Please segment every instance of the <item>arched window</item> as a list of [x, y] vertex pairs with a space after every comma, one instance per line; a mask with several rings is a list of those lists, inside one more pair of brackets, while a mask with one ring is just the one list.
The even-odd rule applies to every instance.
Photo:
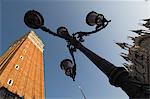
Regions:
[[15, 67], [18, 71], [19, 69], [19, 65], [15, 65]]
[[7, 84], [11, 86], [12, 86], [13, 82], [13, 80], [12, 79], [8, 79]]
[[23, 61], [23, 56], [21, 56], [20, 57]]

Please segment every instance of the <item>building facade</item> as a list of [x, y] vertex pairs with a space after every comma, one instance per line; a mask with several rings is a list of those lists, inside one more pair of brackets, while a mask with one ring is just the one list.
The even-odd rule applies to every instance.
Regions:
[[45, 99], [44, 90], [44, 72], [43, 53], [44, 48], [43, 50], [44, 45], [40, 39], [38, 37], [33, 31], [31, 31], [12, 44], [11, 45], [8, 49], [0, 58], [0, 99]]

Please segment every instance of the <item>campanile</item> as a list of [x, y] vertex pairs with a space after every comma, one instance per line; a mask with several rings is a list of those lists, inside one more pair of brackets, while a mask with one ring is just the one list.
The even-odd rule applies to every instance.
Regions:
[[2, 56], [0, 58], [0, 99], [45, 99], [44, 92], [44, 72], [43, 53], [43, 49], [44, 45], [38, 36], [32, 31], [26, 34], [18, 40], [17, 40], [11, 44], [11, 45], [6, 52], [4, 52]]

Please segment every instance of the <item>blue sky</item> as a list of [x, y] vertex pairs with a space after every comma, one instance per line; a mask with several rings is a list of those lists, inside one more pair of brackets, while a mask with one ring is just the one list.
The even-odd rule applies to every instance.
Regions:
[[[88, 12], [93, 11], [104, 14], [107, 19], [111, 19], [112, 21], [106, 28], [98, 33], [86, 38], [85, 42], [83, 44], [88, 48], [102, 57], [108, 60], [117, 66], [121, 66], [125, 61], [118, 55], [123, 51], [113, 42], [116, 41], [132, 43], [126, 36], [136, 36], [128, 30], [135, 29], [139, 29], [144, 27], [139, 26], [138, 23], [142, 22], [141, 19], [148, 18], [150, 17], [150, 1], [146, 2], [143, 0], [134, 0], [130, 1], [128, 0], [118, 1], [109, 0], [85, 1], [77, 0], [79, 1], [70, 0], [72, 1], [66, 0], [61, 1], [49, 0], [10, 0], [2, 0], [0, 3], [0, 34], [0, 56], [5, 51], [11, 43], [26, 33], [31, 30], [24, 24], [23, 19], [25, 12], [32, 9], [39, 11], [44, 17], [45, 21], [45, 26], [49, 27], [51, 30], [56, 31], [58, 27], [63, 26], [67, 27], [70, 34], [80, 31], [89, 31], [95, 28], [88, 26], [85, 22], [85, 18]], [[75, 84], [76, 83], [80, 84], [86, 95], [87, 99], [121, 99], [128, 99], [128, 96], [119, 88], [110, 85], [107, 77], [88, 59], [79, 51], [75, 54], [77, 63], [77, 71], [76, 82], [73, 82], [70, 78], [65, 76], [59, 67], [60, 61], [66, 58], [71, 58], [67, 49], [65, 41], [59, 38], [54, 37], [40, 30], [34, 30], [37, 34], [42, 40], [45, 45], [44, 55], [45, 73], [45, 93], [46, 99], [83, 99], [79, 89]]]

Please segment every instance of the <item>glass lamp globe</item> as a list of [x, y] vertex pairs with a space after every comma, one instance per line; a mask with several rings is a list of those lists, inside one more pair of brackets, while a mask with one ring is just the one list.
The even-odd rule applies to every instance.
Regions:
[[69, 36], [69, 35], [68, 31], [66, 27], [59, 27], [57, 30], [57, 34], [62, 37], [65, 38]]
[[62, 61], [60, 65], [61, 69], [64, 71], [67, 76], [68, 76], [72, 75], [73, 71], [72, 70], [73, 66], [74, 66], [71, 60], [70, 59], [66, 59]]
[[34, 29], [37, 29], [44, 25], [44, 19], [42, 15], [38, 12], [34, 10], [30, 10], [26, 12], [24, 17], [24, 21], [27, 26]]
[[98, 25], [102, 25], [103, 24], [104, 16], [101, 14], [95, 13], [97, 12], [91, 11], [93, 12], [88, 13], [86, 19], [86, 23], [90, 26]]

